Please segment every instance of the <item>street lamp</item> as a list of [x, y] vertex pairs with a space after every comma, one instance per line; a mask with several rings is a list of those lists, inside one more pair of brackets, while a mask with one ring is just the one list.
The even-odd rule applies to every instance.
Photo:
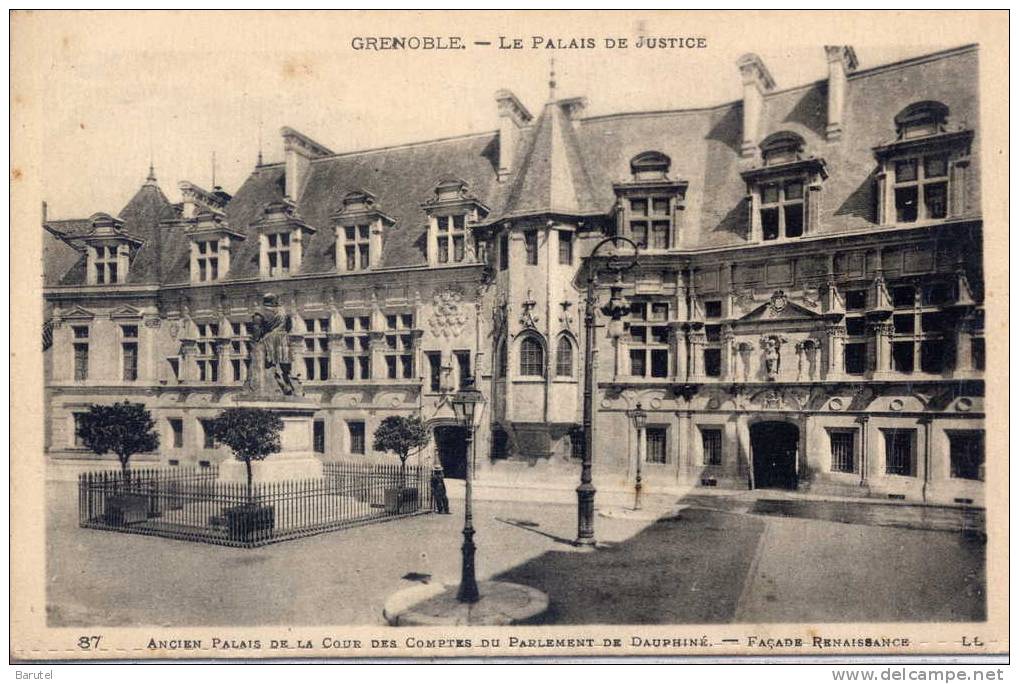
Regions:
[[637, 433], [636, 475], [635, 486], [635, 497], [634, 510], [641, 510], [642, 475], [641, 473], [643, 456], [641, 452], [641, 433], [646, 428], [647, 422], [647, 412], [643, 410], [640, 402], [638, 402], [635, 408], [628, 412]]
[[[591, 547], [595, 545], [594, 530], [594, 500], [596, 489], [592, 482], [594, 399], [594, 388], [596, 363], [595, 334], [597, 297], [595, 292], [596, 274], [594, 259], [600, 249], [607, 244], [615, 245], [622, 243], [630, 245], [633, 249], [633, 256], [628, 258], [614, 255], [607, 265], [608, 270], [615, 271], [619, 279], [623, 272], [633, 268], [637, 262], [638, 245], [630, 239], [620, 236], [613, 236], [604, 239], [595, 245], [588, 258], [588, 267], [584, 321], [585, 325], [585, 362], [583, 419], [584, 445], [580, 485], [577, 489], [578, 503], [578, 535], [574, 545]], [[603, 314], [610, 317], [609, 332], [617, 337], [622, 334], [622, 316], [629, 310], [622, 295], [622, 286], [617, 284], [612, 287], [610, 300], [602, 309]]]
[[451, 402], [456, 418], [465, 430], [466, 440], [467, 465], [465, 484], [465, 520], [463, 532], [464, 541], [462, 547], [462, 568], [461, 581], [456, 599], [462, 603], [476, 603], [480, 598], [475, 573], [475, 555], [476, 547], [473, 540], [474, 534], [472, 515], [472, 483], [474, 472], [473, 436], [475, 428], [481, 416], [485, 402], [484, 394], [474, 386], [474, 379], [470, 377], [465, 379], [462, 388], [452, 396]]

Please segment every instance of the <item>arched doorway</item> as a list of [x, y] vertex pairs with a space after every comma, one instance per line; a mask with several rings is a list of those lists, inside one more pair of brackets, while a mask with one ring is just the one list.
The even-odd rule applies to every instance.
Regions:
[[434, 428], [434, 440], [436, 453], [443, 469], [445, 478], [466, 479], [467, 453], [466, 432], [464, 428], [456, 425], [441, 425]]
[[781, 421], [758, 422], [750, 427], [750, 438], [753, 462], [754, 488], [770, 488], [795, 489], [798, 483], [797, 460], [799, 437], [799, 428], [794, 424]]

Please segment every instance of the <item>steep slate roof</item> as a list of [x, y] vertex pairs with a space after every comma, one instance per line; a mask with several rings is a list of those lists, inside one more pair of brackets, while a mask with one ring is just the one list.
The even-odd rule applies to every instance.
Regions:
[[[330, 217], [348, 191], [367, 190], [377, 197], [377, 209], [396, 221], [385, 228], [380, 267], [422, 266], [426, 263], [427, 216], [420, 204], [431, 198], [437, 180], [450, 176], [465, 179], [472, 194], [491, 208], [488, 224], [504, 218], [548, 214], [585, 215], [609, 213], [615, 199], [611, 183], [631, 179], [630, 160], [644, 151], [657, 150], [671, 157], [670, 178], [689, 182], [681, 226], [688, 247], [720, 247], [744, 244], [747, 230], [746, 186], [739, 173], [753, 163], [740, 158], [742, 107], [740, 101], [702, 109], [621, 114], [570, 120], [565, 101], [547, 103], [538, 119], [518, 135], [512, 175], [502, 184], [497, 179], [498, 133], [492, 132], [313, 159], [296, 210], [316, 232], [304, 244], [303, 274], [334, 272], [335, 235]], [[822, 190], [821, 231], [833, 232], [871, 228], [875, 221], [875, 161], [873, 147], [895, 137], [894, 116], [907, 106], [921, 100], [938, 100], [950, 108], [950, 124], [976, 128], [978, 121], [977, 48], [967, 46], [849, 74], [841, 140], [830, 144], [825, 138], [827, 82], [821, 81], [767, 94], [760, 127], [761, 140], [778, 131], [793, 131], [805, 140], [805, 154], [825, 158], [830, 175]], [[161, 270], [162, 283], [185, 283], [188, 279], [188, 243], [182, 226], [171, 222], [179, 213], [152, 181], [145, 184], [121, 213], [127, 232], [145, 241], [130, 269], [130, 282], [154, 282]], [[250, 236], [234, 248], [228, 279], [258, 276], [258, 241], [251, 238], [251, 224], [258, 219], [265, 204], [284, 197], [284, 164], [257, 166], [225, 208], [230, 229]], [[47, 222], [49, 228], [71, 234], [90, 229], [79, 220]], [[62, 283], [83, 282], [84, 269], [80, 262], [63, 273]], [[979, 197], [979, 162], [974, 145], [970, 196]], [[65, 268], [55, 257], [51, 268]]]

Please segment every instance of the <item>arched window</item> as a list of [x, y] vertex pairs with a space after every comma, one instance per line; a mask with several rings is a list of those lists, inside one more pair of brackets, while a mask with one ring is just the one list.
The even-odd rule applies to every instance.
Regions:
[[765, 166], [771, 166], [800, 160], [804, 145], [803, 137], [791, 132], [784, 131], [773, 134], [761, 142], [762, 159]]
[[496, 378], [505, 378], [507, 374], [508, 361], [507, 344], [504, 339], [500, 344], [497, 350], [496, 369]]
[[949, 108], [942, 103], [935, 101], [925, 101], [912, 104], [901, 111], [894, 119], [896, 126], [898, 139], [905, 140], [927, 136], [944, 131], [949, 112]]
[[521, 341], [520, 352], [520, 376], [544, 376], [544, 351], [540, 342], [535, 337], [526, 337]]
[[567, 337], [564, 336], [559, 339], [556, 351], [556, 376], [573, 377], [573, 345]]
[[666, 155], [660, 152], [654, 151], [648, 151], [640, 154], [631, 159], [630, 165], [633, 177], [637, 180], [662, 179], [666, 178], [671, 165], [671, 159]]

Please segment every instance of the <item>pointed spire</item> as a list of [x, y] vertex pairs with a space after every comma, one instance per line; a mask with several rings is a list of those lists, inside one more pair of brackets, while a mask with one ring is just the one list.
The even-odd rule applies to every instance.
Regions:
[[154, 163], [150, 157], [150, 164], [147, 178], [146, 179], [146, 185], [156, 185], [157, 181], [154, 169]]
[[550, 62], [549, 94], [549, 101], [554, 102], [556, 98], [556, 82], [555, 61], [554, 57], [550, 57]]
[[211, 157], [211, 185], [212, 189], [216, 189], [218, 187], [216, 181], [216, 154], [213, 149]]

